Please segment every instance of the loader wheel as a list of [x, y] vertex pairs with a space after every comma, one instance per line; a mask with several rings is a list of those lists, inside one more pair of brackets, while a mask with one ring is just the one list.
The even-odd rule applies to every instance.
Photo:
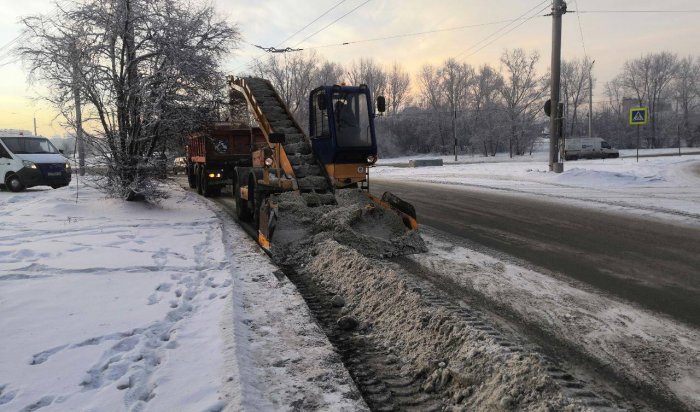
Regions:
[[250, 211], [248, 207], [248, 201], [244, 200], [240, 197], [240, 183], [236, 176], [234, 187], [234, 197], [236, 205], [236, 214], [239, 220], [244, 221], [250, 221], [251, 219]]

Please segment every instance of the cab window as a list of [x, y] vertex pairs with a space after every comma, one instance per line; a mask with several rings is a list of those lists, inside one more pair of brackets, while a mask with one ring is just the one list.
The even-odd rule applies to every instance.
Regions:
[[6, 158], [10, 159], [11, 157], [2, 144], [0, 144], [0, 158]]
[[611, 149], [611, 146], [606, 141], [602, 141], [601, 143], [601, 147], [607, 149]]
[[369, 119], [366, 95], [361, 93], [334, 93], [333, 98], [333, 103], [334, 117], [336, 128], [336, 134], [338, 145], [342, 147], [363, 147], [372, 145], [369, 126]]
[[324, 106], [324, 108], [318, 107], [318, 96], [324, 94], [324, 90], [320, 90], [312, 95], [312, 116], [311, 125], [313, 129], [311, 132], [311, 138], [318, 138], [329, 137], [330, 135], [328, 112]]

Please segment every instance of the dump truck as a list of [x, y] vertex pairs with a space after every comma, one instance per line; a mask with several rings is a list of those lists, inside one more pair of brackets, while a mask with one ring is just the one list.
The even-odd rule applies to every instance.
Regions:
[[232, 184], [236, 166], [246, 167], [251, 165], [250, 155], [252, 146], [265, 145], [265, 138], [260, 128], [242, 128], [230, 122], [215, 122], [205, 129], [187, 135], [185, 168], [190, 188], [196, 189], [198, 193], [207, 197], [219, 195], [224, 187]]

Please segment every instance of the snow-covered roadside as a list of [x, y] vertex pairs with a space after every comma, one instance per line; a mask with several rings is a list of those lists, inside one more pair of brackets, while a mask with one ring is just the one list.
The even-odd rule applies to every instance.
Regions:
[[[564, 173], [558, 174], [548, 172], [546, 159], [532, 158], [540, 161], [514, 161], [462, 164], [447, 164], [442, 167], [429, 167], [413, 168], [386, 166], [376, 166], [371, 173], [374, 178], [436, 183], [481, 190], [496, 190], [582, 206], [669, 220], [700, 226], [700, 176], [697, 171], [700, 166], [700, 155], [688, 155], [680, 157], [663, 157], [643, 158], [637, 163], [635, 159], [584, 160], [566, 163]], [[384, 164], [407, 162], [409, 158], [383, 159]]]
[[0, 410], [190, 410], [256, 410], [329, 409], [361, 410], [366, 408], [328, 341], [312, 320], [303, 301], [289, 282], [279, 281], [269, 260], [241, 230], [227, 221], [213, 203], [173, 186], [168, 189], [172, 195], [158, 207], [103, 198], [99, 193], [82, 185], [77, 205], [73, 186], [57, 190], [32, 189], [22, 193], [0, 192], [0, 384]]
[[642, 382], [662, 396], [670, 394], [683, 402], [691, 411], [700, 408], [700, 331], [676, 322], [662, 315], [647, 311], [602, 295], [580, 283], [569, 279], [552, 277], [459, 245], [459, 240], [425, 227], [422, 234], [429, 248], [429, 252], [409, 257], [418, 264], [446, 278], [484, 298], [500, 312], [505, 310], [517, 316], [595, 359], [599, 365], [607, 366], [634, 382]]

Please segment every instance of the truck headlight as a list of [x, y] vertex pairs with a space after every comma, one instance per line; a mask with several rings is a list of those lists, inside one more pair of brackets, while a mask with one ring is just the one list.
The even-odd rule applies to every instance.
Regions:
[[22, 161], [24, 167], [30, 168], [33, 169], [37, 169], [37, 167], [35, 163], [31, 161], [25, 160]]
[[65, 166], [65, 170], [68, 172], [72, 171], [71, 170], [71, 165], [69, 161], [66, 161]]
[[367, 163], [372, 164], [374, 164], [377, 160], [376, 156], [370, 155], [367, 158]]

